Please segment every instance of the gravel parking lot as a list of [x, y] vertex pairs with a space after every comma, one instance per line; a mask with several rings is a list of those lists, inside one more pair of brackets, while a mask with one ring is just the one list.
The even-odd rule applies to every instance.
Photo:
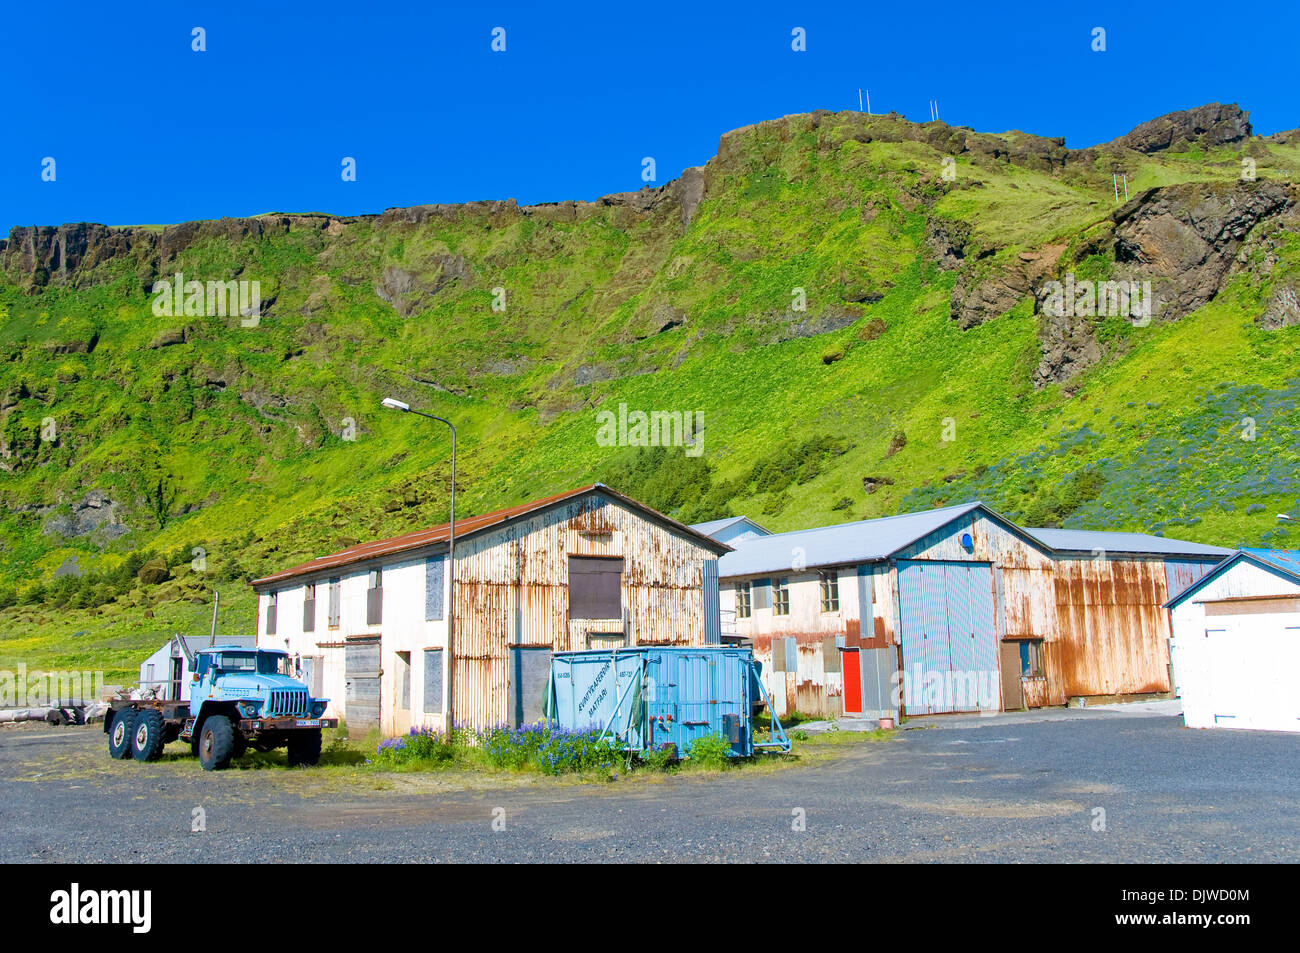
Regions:
[[[1183, 729], [1178, 718], [1088, 712], [1087, 717], [930, 720], [900, 731], [892, 742], [837, 744], [828, 756], [776, 770], [746, 768], [715, 775], [682, 773], [585, 784], [535, 777], [470, 779], [379, 773], [342, 768], [239, 770], [208, 774], [187, 758], [153, 764], [110, 761], [100, 728], [10, 726], [0, 731], [0, 862], [605, 861], [1195, 862], [1300, 860], [1300, 735]], [[199, 808], [207, 830], [191, 831]]]

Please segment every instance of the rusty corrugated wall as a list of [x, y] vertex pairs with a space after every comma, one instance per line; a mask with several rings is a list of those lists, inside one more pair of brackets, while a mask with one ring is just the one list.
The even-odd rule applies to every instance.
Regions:
[[[703, 643], [705, 630], [702, 584], [703, 561], [716, 559], [716, 554], [606, 497], [589, 495], [457, 543], [455, 593], [454, 700], [456, 721], [481, 725], [505, 722], [508, 717], [508, 659], [511, 646], [548, 647], [554, 651], [585, 649], [588, 633], [627, 631], [630, 644], [678, 645]], [[568, 616], [568, 556], [621, 556], [623, 620], [570, 620]]]
[[1168, 653], [1169, 624], [1167, 612], [1161, 607], [1168, 597], [1166, 571], [1162, 560], [1101, 557], [1057, 560], [1054, 575], [1058, 629], [1047, 656], [1048, 676], [1055, 697], [1169, 692]]

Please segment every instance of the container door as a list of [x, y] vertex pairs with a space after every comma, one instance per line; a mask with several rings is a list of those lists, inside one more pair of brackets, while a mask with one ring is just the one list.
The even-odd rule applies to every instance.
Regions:
[[691, 743], [695, 738], [715, 733], [721, 729], [713, 724], [715, 695], [713, 679], [713, 667], [708, 656], [694, 653], [673, 653], [676, 657], [677, 730], [673, 739], [683, 754], [687, 752]]
[[862, 696], [860, 658], [859, 648], [842, 648], [841, 655], [844, 688], [843, 707], [845, 715], [862, 715]]

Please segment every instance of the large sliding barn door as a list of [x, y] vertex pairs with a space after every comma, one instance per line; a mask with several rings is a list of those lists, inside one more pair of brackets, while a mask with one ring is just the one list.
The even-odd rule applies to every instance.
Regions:
[[984, 563], [911, 561], [899, 563], [898, 572], [901, 618], [900, 625], [904, 671], [904, 702], [908, 714], [927, 714], [962, 711], [993, 710], [1000, 708], [999, 668], [993, 609], [991, 567]]

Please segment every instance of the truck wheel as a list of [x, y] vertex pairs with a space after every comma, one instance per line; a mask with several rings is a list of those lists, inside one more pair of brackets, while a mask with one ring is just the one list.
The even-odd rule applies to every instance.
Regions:
[[229, 764], [234, 748], [234, 729], [229, 718], [222, 715], [210, 715], [204, 722], [199, 738], [198, 751], [200, 761], [203, 768], [208, 771], [225, 769]]
[[139, 711], [135, 721], [132, 736], [131, 751], [136, 761], [151, 762], [156, 761], [161, 757], [166, 741], [165, 737], [166, 727], [162, 712], [150, 709]]
[[109, 736], [109, 749], [111, 757], [115, 759], [125, 759], [131, 757], [135, 721], [137, 712], [134, 708], [127, 707], [121, 709], [113, 715]]
[[293, 766], [303, 765], [312, 766], [318, 764], [320, 758], [322, 745], [322, 731], [318, 728], [314, 729], [296, 730], [291, 732], [288, 744], [288, 765]]

